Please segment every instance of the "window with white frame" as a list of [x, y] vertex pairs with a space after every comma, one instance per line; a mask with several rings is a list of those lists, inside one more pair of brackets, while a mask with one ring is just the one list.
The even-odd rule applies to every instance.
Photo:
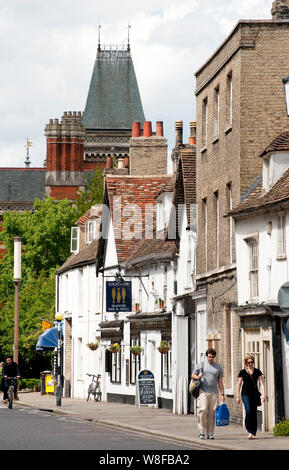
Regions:
[[[137, 375], [140, 370], [141, 366], [141, 355], [135, 355], [132, 353], [130, 353], [130, 383], [132, 384], [136, 384], [136, 379]], [[138, 338], [131, 338], [130, 342], [131, 346], [140, 346], [140, 339]]]
[[82, 380], [83, 378], [83, 342], [81, 337], [79, 337], [77, 343], [77, 380]]
[[116, 353], [110, 353], [112, 354], [111, 371], [111, 382], [116, 383], [121, 383], [121, 347], [120, 350]]
[[285, 212], [278, 214], [278, 228], [277, 232], [278, 236], [277, 241], [277, 257], [280, 258], [284, 258], [286, 255], [286, 216]]
[[162, 390], [171, 390], [172, 388], [172, 357], [171, 342], [168, 342], [170, 347], [170, 348], [167, 354], [161, 354], [161, 386]]
[[70, 249], [71, 253], [77, 253], [79, 250], [79, 235], [80, 231], [79, 227], [72, 227], [71, 230], [71, 245]]
[[214, 194], [215, 202], [215, 217], [216, 237], [216, 267], [219, 268], [219, 246], [220, 242], [219, 238], [220, 234], [220, 210], [219, 197], [219, 193], [217, 190]]
[[220, 90], [218, 86], [216, 89], [215, 87], [214, 98], [214, 130], [213, 128], [214, 137], [216, 140], [219, 136], [220, 118]]
[[202, 106], [202, 144], [203, 146], [207, 146], [208, 134], [208, 100], [206, 97], [203, 101]]
[[[230, 264], [233, 263], [233, 218], [231, 217], [228, 218], [229, 230], [229, 254]], [[227, 185], [228, 205], [228, 211], [232, 211], [233, 207], [232, 190], [232, 183], [228, 183]]]
[[86, 243], [91, 243], [96, 237], [96, 222], [95, 220], [91, 220], [91, 221], [86, 222]]
[[259, 263], [258, 256], [258, 241], [254, 238], [252, 238], [247, 240], [248, 247], [249, 253], [249, 273], [250, 295], [250, 300], [252, 300], [258, 297], [259, 293], [258, 282], [258, 267]]
[[205, 263], [205, 269], [207, 272], [208, 266], [208, 217], [207, 202], [207, 198], [204, 198], [202, 201], [202, 219], [203, 225], [204, 241], [204, 245]]
[[229, 73], [227, 77], [227, 125], [232, 126], [233, 114], [233, 86], [232, 73]]

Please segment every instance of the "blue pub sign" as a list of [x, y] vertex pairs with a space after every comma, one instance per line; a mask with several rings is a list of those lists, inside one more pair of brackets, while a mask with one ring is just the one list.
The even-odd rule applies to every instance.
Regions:
[[132, 290], [131, 281], [106, 281], [106, 312], [132, 312]]

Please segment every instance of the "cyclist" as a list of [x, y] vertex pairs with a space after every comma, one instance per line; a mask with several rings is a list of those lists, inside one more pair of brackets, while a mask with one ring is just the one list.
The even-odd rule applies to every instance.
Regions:
[[7, 391], [8, 391], [9, 386], [9, 382], [8, 377], [16, 377], [13, 381], [14, 385], [14, 398], [16, 399], [18, 398], [17, 393], [17, 381], [20, 377], [20, 370], [17, 363], [12, 360], [14, 359], [10, 356], [8, 356], [3, 366], [2, 371], [2, 375], [4, 380], [3, 393], [3, 398], [2, 403], [7, 403], [8, 397]]

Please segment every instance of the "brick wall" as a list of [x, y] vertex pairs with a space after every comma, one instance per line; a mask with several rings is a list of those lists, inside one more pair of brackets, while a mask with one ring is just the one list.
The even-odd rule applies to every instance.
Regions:
[[130, 167], [130, 175], [146, 175], [167, 174], [167, 139], [159, 136], [152, 136], [150, 137], [133, 137], [130, 141], [130, 151], [129, 155]]
[[[233, 207], [239, 203], [241, 195], [261, 172], [262, 160], [258, 155], [278, 134], [288, 127], [288, 120], [282, 79], [288, 75], [288, 66], [287, 53], [289, 42], [289, 21], [278, 22], [268, 21], [241, 21], [215, 53], [196, 74], [197, 128], [197, 187], [198, 221], [197, 286], [207, 288], [207, 343], [218, 351], [218, 360], [223, 364], [225, 388], [230, 389], [236, 390], [237, 376], [241, 366], [240, 318], [231, 312], [230, 305], [237, 303], [237, 290], [235, 261], [234, 228], [229, 219], [223, 217], [229, 208], [229, 190], [231, 186]], [[235, 396], [227, 396], [233, 421], [241, 421], [242, 416], [241, 406], [235, 404]], [[203, 112], [205, 99], [208, 103], [207, 112], [207, 140], [204, 145]], [[219, 134], [216, 136], [216, 93], [219, 89]], [[232, 80], [232, 119], [230, 124], [229, 102], [230, 92], [228, 86], [230, 76]], [[206, 252], [204, 199], [207, 206], [207, 254]], [[219, 235], [217, 238], [217, 212], [216, 195], [218, 195], [219, 211]]]

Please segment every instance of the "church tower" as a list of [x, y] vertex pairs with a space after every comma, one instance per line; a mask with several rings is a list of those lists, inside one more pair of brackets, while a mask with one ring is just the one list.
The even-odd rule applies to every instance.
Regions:
[[125, 46], [103, 46], [99, 44], [82, 121], [85, 132], [84, 154], [85, 166], [98, 164], [104, 166], [107, 157], [127, 159], [129, 151], [129, 141], [132, 134], [132, 123], [136, 121], [140, 122], [142, 126], [145, 119], [137, 81], [129, 45]]
[[45, 195], [60, 199], [66, 197], [73, 201], [78, 191], [85, 186], [85, 175], [96, 168], [112, 167], [114, 159], [117, 168], [123, 168], [123, 173], [128, 173], [129, 161], [129, 145], [132, 134], [132, 123], [138, 121], [142, 129], [145, 119], [137, 81], [129, 46], [102, 46], [99, 42], [84, 112], [65, 112], [60, 120], [51, 118], [45, 129], [45, 133], [47, 145], [45, 183]]
[[271, 12], [272, 14], [272, 19], [275, 20], [284, 20], [289, 19], [289, 0], [274, 0], [273, 3]]

